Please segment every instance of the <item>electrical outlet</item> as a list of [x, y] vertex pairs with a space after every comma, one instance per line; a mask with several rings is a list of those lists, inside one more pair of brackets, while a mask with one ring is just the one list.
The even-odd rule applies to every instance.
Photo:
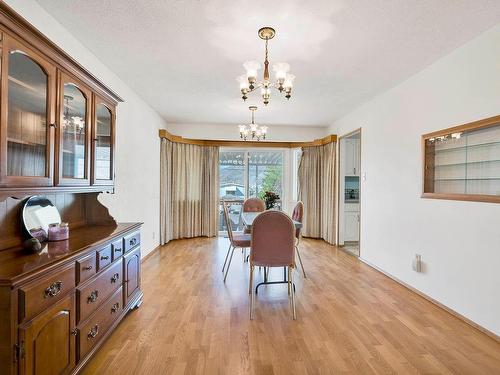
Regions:
[[414, 261], [413, 259], [412, 265], [412, 269], [417, 272], [422, 272], [422, 258], [420, 254], [415, 254]]

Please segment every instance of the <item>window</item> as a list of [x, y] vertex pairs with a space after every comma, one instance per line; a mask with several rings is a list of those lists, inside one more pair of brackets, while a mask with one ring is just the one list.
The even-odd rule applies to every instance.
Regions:
[[[242, 230], [241, 213], [241, 205], [246, 198], [251, 197], [258, 197], [262, 199], [265, 191], [272, 191], [282, 197], [283, 193], [283, 151], [279, 150], [227, 150], [221, 149], [219, 153], [220, 189], [220, 201], [231, 202], [228, 207], [229, 214], [233, 230]], [[224, 219], [221, 205], [220, 210], [219, 230], [223, 232], [227, 231]]]
[[257, 151], [257, 152], [248, 152], [248, 187], [249, 197], [257, 197], [263, 199], [264, 193], [267, 191], [271, 191], [282, 197], [283, 167], [283, 152], [279, 151]]

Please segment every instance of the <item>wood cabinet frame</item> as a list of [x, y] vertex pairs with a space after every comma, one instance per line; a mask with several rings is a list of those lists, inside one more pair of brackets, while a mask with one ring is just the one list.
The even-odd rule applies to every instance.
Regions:
[[110, 134], [111, 138], [110, 143], [110, 179], [97, 179], [95, 175], [95, 168], [92, 168], [91, 175], [92, 180], [91, 182], [93, 186], [108, 186], [114, 184], [115, 156], [115, 134], [116, 112], [115, 107], [108, 101], [94, 94], [92, 117], [92, 162], [95, 167], [96, 163], [96, 151], [97, 129], [97, 106], [102, 104], [110, 111], [111, 117], [111, 125]]
[[478, 130], [500, 125], [500, 115], [448, 128], [422, 135], [421, 139], [422, 165], [422, 198], [469, 201], [500, 203], [500, 196], [479, 194], [463, 194], [441, 193], [428, 192], [428, 190], [433, 189], [434, 160], [429, 156], [433, 154], [433, 147], [426, 144], [426, 141], [431, 138], [447, 135], [449, 134], [473, 130]]
[[[0, 1], [0, 50], [1, 54], [0, 67], [1, 71], [0, 102], [0, 196], [23, 196], [36, 194], [57, 193], [66, 192], [70, 193], [81, 192], [114, 192], [114, 182], [116, 105], [124, 100], [70, 56], [24, 19], [5, 3]], [[49, 84], [47, 102], [48, 113], [47, 124], [52, 126], [48, 126], [47, 133], [46, 176], [42, 177], [8, 176], [7, 166], [6, 127], [8, 110], [7, 106], [8, 70], [8, 52], [13, 43], [35, 60], [49, 76], [48, 80]], [[71, 81], [77, 83], [80, 89], [84, 87], [90, 98], [90, 125], [88, 146], [88, 154], [85, 179], [62, 178], [59, 131], [55, 127], [60, 124], [61, 96], [61, 83], [62, 77], [71, 77]], [[110, 180], [95, 180], [92, 171], [94, 159], [92, 136], [94, 121], [94, 106], [93, 101], [95, 97], [100, 98], [112, 112], [112, 149], [111, 162], [112, 174]]]
[[[17, 39], [3, 32], [2, 43], [1, 88], [0, 121], [0, 187], [26, 187], [53, 186], [54, 176], [54, 134], [55, 114], [56, 82], [56, 67], [45, 58]], [[18, 51], [24, 54], [39, 66], [47, 76], [47, 88], [46, 151], [45, 176], [8, 176], [7, 166], [8, 146], [7, 148], [8, 106], [8, 82], [9, 54], [14, 51]]]
[[[93, 117], [92, 111], [93, 105], [93, 95], [91, 90], [80, 80], [64, 72], [60, 71], [58, 73], [57, 118], [55, 152], [56, 153], [55, 174], [55, 186], [90, 186], [91, 156], [92, 158], [91, 144]], [[85, 96], [87, 104], [85, 112], [86, 119], [85, 148], [85, 155], [84, 178], [80, 179], [66, 178], [63, 177], [63, 154], [62, 145], [63, 141], [62, 136], [62, 117], [64, 109], [64, 88], [65, 84], [70, 84], [75, 86]]]

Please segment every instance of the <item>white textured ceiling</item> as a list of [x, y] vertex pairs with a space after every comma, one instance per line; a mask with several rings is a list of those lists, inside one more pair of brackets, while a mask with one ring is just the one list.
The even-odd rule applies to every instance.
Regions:
[[[99, 58], [162, 115], [167, 122], [186, 123], [240, 123], [250, 120], [248, 105], [256, 104], [260, 107], [255, 119], [260, 123], [294, 125], [327, 125], [379, 93], [392, 87], [469, 40], [500, 22], [500, 0], [276, 0], [272, 1], [210, 0], [82, 0], [78, 1], [36, 0]], [[258, 97], [253, 96], [245, 103], [241, 100], [236, 77], [243, 73], [242, 62], [253, 59], [263, 60], [264, 45], [257, 35], [257, 30], [264, 25], [274, 26], [278, 34], [270, 43], [270, 62], [287, 61], [296, 77], [294, 95], [288, 103], [274, 91], [269, 107], [263, 108]]]

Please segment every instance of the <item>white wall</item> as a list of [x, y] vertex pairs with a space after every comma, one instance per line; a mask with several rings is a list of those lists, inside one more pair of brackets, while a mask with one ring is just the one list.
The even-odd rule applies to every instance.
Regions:
[[[500, 114], [500, 25], [451, 53], [391, 90], [377, 97], [333, 124], [329, 131], [341, 135], [362, 126], [362, 173], [366, 173], [366, 181], [361, 184], [361, 257], [500, 336], [500, 204], [421, 199], [421, 163], [420, 136], [428, 132]], [[411, 261], [415, 253], [421, 253], [427, 269], [422, 275], [411, 270]]]
[[[202, 139], [240, 140], [237, 122], [233, 125], [227, 124], [169, 124], [168, 129], [171, 133], [187, 138]], [[270, 125], [268, 131], [268, 135], [267, 140], [272, 141], [310, 141], [327, 136], [328, 127], [314, 126], [298, 126]]]
[[115, 194], [101, 194], [100, 199], [110, 210], [111, 215], [119, 222], [144, 222], [142, 233], [142, 248], [143, 256], [159, 245], [159, 141], [157, 128], [167, 127], [165, 122], [140, 98], [122, 81], [66, 30], [35, 1], [17, 0], [7, 0], [6, 2], [32, 24], [123, 98], [125, 102], [118, 105], [117, 111], [116, 152], [116, 185]]

